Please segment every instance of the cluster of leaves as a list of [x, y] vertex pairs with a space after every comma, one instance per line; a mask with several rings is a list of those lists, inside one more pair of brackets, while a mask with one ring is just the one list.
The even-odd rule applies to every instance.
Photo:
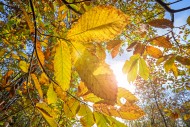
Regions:
[[[123, 67], [123, 72], [126, 73], [129, 82], [135, 82], [137, 87], [148, 84], [153, 84], [158, 85], [158, 80], [166, 80], [160, 84], [164, 84], [169, 80], [166, 73], [172, 72], [176, 79], [172, 79], [173, 82], [184, 77], [190, 75], [182, 72], [189, 70], [190, 60], [188, 55], [189, 51], [189, 45], [180, 43], [173, 33], [174, 26], [172, 22], [163, 18], [164, 14], [162, 8], [151, 0], [141, 1], [120, 1], [114, 0], [106, 1], [89, 1], [55, 0], [51, 1], [45, 0], [35, 2], [16, 0], [1, 2], [1, 17], [2, 21], [0, 22], [1, 30], [0, 56], [1, 68], [0, 78], [1, 82], [0, 87], [0, 125], [14, 124], [14, 126], [46, 126], [47, 124], [51, 126], [74, 126], [72, 125], [92, 126], [95, 124], [98, 126], [106, 126], [121, 127], [127, 126], [115, 118], [120, 118], [126, 120], [135, 120], [141, 118], [146, 113], [135, 103], [139, 100], [126, 89], [118, 87], [114, 74], [105, 61], [107, 51], [111, 52], [112, 58], [116, 57], [120, 53], [122, 53], [122, 46], [126, 41], [128, 46], [127, 51], [134, 51], [130, 59], [126, 61]], [[162, 36], [157, 36], [153, 27], [164, 29], [169, 29], [168, 33]], [[183, 39], [188, 40], [188, 29], [186, 25], [178, 28], [185, 34]], [[165, 69], [164, 73], [159, 73], [160, 67]], [[187, 120], [189, 118], [188, 114], [185, 114]], [[189, 79], [185, 77], [186, 83]], [[151, 20], [155, 17], [159, 19]], [[170, 115], [175, 113], [171, 111]], [[189, 17], [187, 22], [189, 25]], [[187, 84], [185, 88], [189, 88]], [[155, 89], [151, 89], [153, 90], [155, 95]]]

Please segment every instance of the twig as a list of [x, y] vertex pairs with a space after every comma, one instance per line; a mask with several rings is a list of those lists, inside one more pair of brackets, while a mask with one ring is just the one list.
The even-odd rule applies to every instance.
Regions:
[[183, 0], [177, 0], [177, 1], [166, 3], [166, 5], [171, 5], [179, 2]]
[[76, 13], [80, 15], [82, 14], [82, 13], [76, 10], [71, 6], [69, 5], [72, 4], [66, 1], [67, 0], [62, 0], [63, 3], [70, 9]]

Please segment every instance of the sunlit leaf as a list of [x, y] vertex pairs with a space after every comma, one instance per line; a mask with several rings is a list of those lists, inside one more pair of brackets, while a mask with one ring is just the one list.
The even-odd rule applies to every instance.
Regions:
[[13, 72], [14, 71], [10, 70], [3, 76], [2, 80], [2, 84], [1, 87], [5, 87], [6, 86], [8, 81], [13, 73]]
[[102, 114], [98, 112], [94, 112], [94, 116], [96, 123], [98, 127], [107, 127], [108, 125], [108, 123], [106, 122], [108, 122], [106, 118], [107, 117]]
[[96, 46], [96, 56], [101, 60], [105, 60], [106, 57], [106, 53], [104, 48], [99, 44]]
[[138, 70], [138, 60], [137, 60], [133, 62], [127, 75], [128, 82], [132, 82], [136, 79]]
[[79, 110], [80, 106], [80, 105], [79, 101], [73, 98], [70, 99], [66, 101], [65, 100], [64, 107], [64, 113], [68, 116], [66, 117], [71, 117], [71, 118], [75, 117], [75, 116]]
[[166, 28], [173, 28], [173, 24], [172, 21], [171, 21], [167, 19], [157, 19], [153, 20], [147, 23], [150, 25], [154, 27], [163, 28], [163, 29]]
[[174, 56], [170, 58], [165, 62], [164, 67], [166, 72], [168, 73], [172, 68], [174, 63], [175, 57]]
[[57, 95], [55, 91], [54, 92], [53, 84], [50, 84], [47, 92], [47, 100], [48, 104], [56, 103], [57, 99]]
[[166, 55], [166, 56], [161, 57], [156, 61], [156, 65], [158, 65], [167, 60], [169, 56], [170, 55]]
[[110, 116], [106, 116], [109, 121], [110, 126], [113, 127], [127, 127], [127, 125], [125, 125], [125, 124], [120, 122], [114, 118]]
[[43, 66], [45, 62], [45, 57], [42, 51], [41, 45], [39, 41], [38, 42], [36, 45], [37, 45], [37, 50], [36, 48], [38, 55], [38, 56], [40, 60], [40, 61], [42, 64]]
[[56, 113], [49, 107], [47, 107], [49, 106], [44, 103], [37, 103], [36, 106], [37, 108], [44, 118], [48, 123], [49, 125], [53, 127], [57, 127], [58, 125], [56, 121], [55, 120]]
[[145, 45], [141, 44], [142, 43], [137, 43], [134, 50], [133, 54], [138, 54], [142, 55], [143, 54], [145, 49]]
[[121, 44], [122, 41], [120, 40], [112, 40], [108, 42], [107, 43], [107, 47], [105, 47], [109, 50], [113, 49], [115, 47], [120, 44]]
[[123, 101], [120, 99], [124, 98], [126, 102], [125, 103], [127, 102], [132, 103], [136, 102], [138, 99], [128, 90], [124, 88], [119, 87], [118, 89], [117, 100], [117, 104], [121, 105], [125, 104], [121, 102]]
[[172, 45], [169, 40], [169, 39], [163, 36], [159, 37], [157, 37], [152, 40], [152, 43], [155, 45], [166, 48], [171, 48], [172, 46]]
[[82, 116], [82, 118], [80, 118], [80, 120], [81, 124], [85, 127], [92, 127], [90, 126], [94, 125], [95, 121], [94, 120], [93, 114], [91, 110], [87, 105], [83, 104], [82, 105], [81, 103], [80, 108], [77, 115]]
[[190, 65], [190, 58], [178, 56], [176, 58], [177, 61], [184, 65]]
[[58, 41], [58, 44], [56, 48], [56, 51], [54, 59], [54, 72], [55, 78], [58, 83], [64, 91], [67, 91], [68, 90], [70, 86], [71, 74], [71, 57], [69, 48], [67, 44], [65, 43], [67, 42], [62, 41]]
[[139, 74], [143, 79], [147, 80], [149, 76], [149, 72], [150, 74], [149, 69], [144, 59], [140, 57], [139, 60]]
[[176, 64], [175, 63], [173, 64], [171, 69], [175, 77], [177, 78], [178, 74], [178, 69]]
[[27, 73], [28, 71], [29, 64], [24, 61], [20, 61], [19, 63], [19, 67], [20, 67], [22, 71]]
[[159, 49], [152, 46], [146, 46], [146, 50], [149, 55], [155, 58], [159, 58], [162, 57], [162, 51]]
[[[112, 103], [116, 102], [117, 90], [117, 83], [112, 71], [109, 67], [105, 62], [101, 61], [94, 55], [93, 55], [86, 50], [84, 52], [78, 60], [75, 65], [76, 69], [80, 76], [82, 81], [83, 81], [89, 90], [97, 96], [103, 99], [110, 101], [110, 103]], [[107, 73], [101, 74], [101, 73], [94, 75], [94, 73], [101, 65], [109, 71], [109, 73]]]
[[131, 51], [136, 45], [137, 44], [139, 43], [135, 41], [136, 42], [131, 43], [126, 50], [129, 51]]
[[38, 79], [35, 74], [31, 74], [31, 76], [34, 82], [36, 88], [41, 99], [43, 99], [43, 92], [41, 88], [41, 86], [38, 80]]
[[116, 36], [120, 34], [128, 22], [128, 16], [127, 16], [122, 12], [111, 6], [97, 6], [87, 12], [81, 16], [77, 23], [69, 31], [67, 37], [70, 40], [79, 41], [84, 43], [87, 42], [98, 42], [111, 40], [115, 38]]

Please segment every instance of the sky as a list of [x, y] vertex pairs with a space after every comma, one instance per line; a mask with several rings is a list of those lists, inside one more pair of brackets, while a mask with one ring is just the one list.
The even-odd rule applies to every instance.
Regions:
[[[132, 54], [132, 53], [127, 52], [125, 51], [121, 56], [119, 55], [115, 58], [113, 60], [109, 54], [107, 54], [107, 58], [106, 61], [110, 66], [114, 73], [116, 77], [118, 84], [119, 87], [123, 87], [127, 89], [131, 92], [134, 93], [135, 91], [135, 86], [133, 84], [129, 84], [127, 80], [127, 75], [124, 75], [122, 72], [122, 68], [126, 60], [128, 60]], [[187, 21], [188, 16], [190, 16], [190, 10], [186, 10], [186, 11], [175, 13], [174, 22], [174, 26], [180, 26], [186, 24], [186, 19]], [[173, 9], [180, 9], [185, 7], [190, 6], [190, 0], [183, 0], [179, 2], [170, 6]], [[170, 19], [171, 19], [170, 14], [168, 13], [166, 13], [165, 18]], [[158, 31], [158, 34], [162, 34], [163, 36], [163, 33], [168, 32], [166, 31], [160, 30], [162, 31]], [[167, 0], [170, 2], [174, 2], [176, 0]], [[127, 48], [123, 48], [124, 50]]]

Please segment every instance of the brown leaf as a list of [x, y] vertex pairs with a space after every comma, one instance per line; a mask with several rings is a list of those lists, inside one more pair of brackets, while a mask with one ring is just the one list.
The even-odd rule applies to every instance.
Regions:
[[150, 25], [154, 27], [166, 29], [164, 28], [173, 28], [174, 27], [172, 22], [170, 20], [166, 19], [157, 19], [153, 20], [147, 23]]
[[162, 37], [157, 37], [151, 40], [153, 44], [161, 47], [167, 48], [171, 48], [172, 46], [172, 45], [169, 40], [168, 38], [161, 36]]
[[134, 41], [136, 42], [131, 43], [126, 50], [129, 52], [130, 51], [136, 46], [137, 43], [138, 45], [138, 42]]
[[145, 49], [145, 45], [141, 44], [142, 43], [137, 43], [136, 47], [135, 45], [135, 49], [133, 53], [133, 54], [137, 54], [137, 53], [141, 55], [143, 54]]
[[152, 46], [146, 46], [146, 50], [149, 55], [155, 58], [159, 58], [162, 57], [162, 51], [159, 49]]
[[105, 47], [109, 50], [110, 50], [117, 46], [118, 45], [119, 45], [123, 42], [120, 40], [112, 40], [107, 43], [107, 47]]
[[177, 61], [184, 65], [190, 65], [190, 58], [178, 56], [176, 58]]
[[121, 43], [119, 44], [112, 49], [111, 54], [112, 58], [115, 58], [119, 52], [120, 47], [121, 45]]

